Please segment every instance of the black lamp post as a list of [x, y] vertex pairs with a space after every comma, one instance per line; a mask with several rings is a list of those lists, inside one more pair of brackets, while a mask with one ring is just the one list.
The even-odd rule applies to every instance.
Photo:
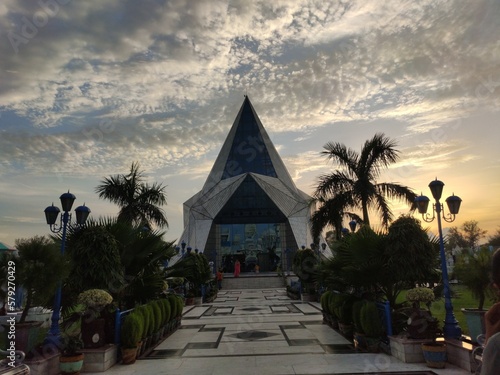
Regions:
[[[60, 219], [60, 223], [58, 226], [56, 223], [57, 218], [61, 210], [53, 204], [44, 210], [47, 224], [50, 226], [50, 230], [54, 233], [58, 233], [62, 231], [61, 244], [61, 254], [64, 254], [67, 230], [68, 225], [71, 225], [71, 209], [76, 197], [68, 191], [60, 196], [61, 205], [63, 212]], [[51, 326], [47, 335], [47, 341], [54, 344], [58, 347], [60, 342], [60, 331], [59, 326], [61, 302], [61, 285], [59, 285], [56, 292], [53, 305], [53, 311], [51, 319]], [[91, 211], [85, 204], [75, 209], [76, 219], [76, 225], [79, 226], [84, 225]]]
[[440, 201], [444, 185], [444, 183], [436, 179], [429, 184], [434, 200], [432, 218], [427, 212], [430, 199], [422, 195], [416, 198], [415, 201], [418, 210], [425, 222], [432, 222], [436, 217], [438, 226], [440, 249], [442, 276], [444, 288], [445, 306], [446, 313], [443, 331], [445, 338], [460, 338], [462, 332], [454, 315], [453, 311], [446, 260], [444, 248], [444, 243], [442, 231], [441, 218], [447, 222], [454, 222], [455, 216], [459, 211], [460, 205], [462, 201], [459, 197], [453, 195], [447, 198], [446, 201], [448, 207], [449, 213], [445, 215], [443, 206]]

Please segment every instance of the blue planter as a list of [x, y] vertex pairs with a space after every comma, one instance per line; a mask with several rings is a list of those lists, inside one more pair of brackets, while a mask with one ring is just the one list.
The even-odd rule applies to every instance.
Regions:
[[485, 333], [485, 327], [484, 316], [487, 310], [470, 309], [461, 309], [462, 313], [464, 314], [469, 331], [469, 334], [473, 343], [477, 343], [477, 339], [478, 335]]
[[424, 358], [428, 367], [433, 368], [444, 368], [447, 360], [446, 343], [422, 343], [421, 346]]

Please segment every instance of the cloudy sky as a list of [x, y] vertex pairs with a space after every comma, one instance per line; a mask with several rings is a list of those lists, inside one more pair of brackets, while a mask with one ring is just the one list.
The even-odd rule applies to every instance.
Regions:
[[[311, 193], [319, 175], [333, 168], [319, 153], [327, 141], [340, 142], [357, 150], [378, 131], [396, 140], [402, 157], [399, 162], [381, 176], [381, 180], [401, 183], [430, 196], [427, 184], [436, 177], [445, 182], [444, 197], [454, 193], [463, 199], [461, 212], [454, 225], [474, 219], [492, 235], [500, 225], [500, 126], [500, 0], [346, 1], [276, 1], [48, 0], [2, 0], [0, 7], [0, 241], [13, 245], [16, 238], [48, 233], [42, 211], [68, 189], [77, 196], [76, 205], [87, 203], [94, 217], [116, 215], [117, 207], [99, 199], [93, 191], [103, 177], [128, 171], [133, 161], [139, 161], [151, 181], [167, 185], [168, 203], [166, 210], [170, 226], [164, 239], [175, 240], [182, 234], [182, 203], [200, 190], [247, 93], [300, 190]], [[406, 210], [395, 202], [395, 214]]]

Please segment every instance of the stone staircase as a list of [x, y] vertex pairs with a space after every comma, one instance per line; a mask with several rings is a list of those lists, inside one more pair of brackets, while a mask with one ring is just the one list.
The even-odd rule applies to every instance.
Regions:
[[285, 283], [284, 278], [276, 273], [261, 273], [257, 274], [253, 273], [242, 273], [237, 279], [231, 274], [224, 274], [222, 285], [222, 290], [247, 289], [256, 289], [279, 288], [285, 288]]

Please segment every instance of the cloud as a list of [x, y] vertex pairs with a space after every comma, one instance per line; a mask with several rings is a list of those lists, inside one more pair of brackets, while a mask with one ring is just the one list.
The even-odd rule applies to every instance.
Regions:
[[105, 175], [124, 170], [135, 160], [165, 176], [185, 175], [197, 182], [215, 157], [236, 115], [244, 94], [248, 94], [268, 132], [291, 142], [281, 144], [292, 175], [302, 181], [311, 180], [318, 162], [308, 153], [324, 144], [324, 140], [314, 138], [326, 128], [335, 129], [335, 138], [345, 137], [350, 126], [360, 133], [382, 122], [395, 123], [411, 158], [406, 163], [419, 167], [428, 163], [445, 168], [456, 159], [465, 164], [478, 158], [478, 152], [464, 146], [468, 135], [461, 131], [459, 136], [449, 135], [450, 142], [438, 141], [440, 159], [412, 149], [412, 138], [433, 143], [436, 133], [451, 123], [463, 130], [467, 119], [480, 113], [497, 113], [500, 106], [500, 42], [500, 4], [497, 0], [453, 1], [342, 2], [278, 1], [159, 1], [111, 0], [106, 2], [65, 0], [28, 1], [4, 0], [0, 8], [0, 174], [83, 174], [88, 176]]

